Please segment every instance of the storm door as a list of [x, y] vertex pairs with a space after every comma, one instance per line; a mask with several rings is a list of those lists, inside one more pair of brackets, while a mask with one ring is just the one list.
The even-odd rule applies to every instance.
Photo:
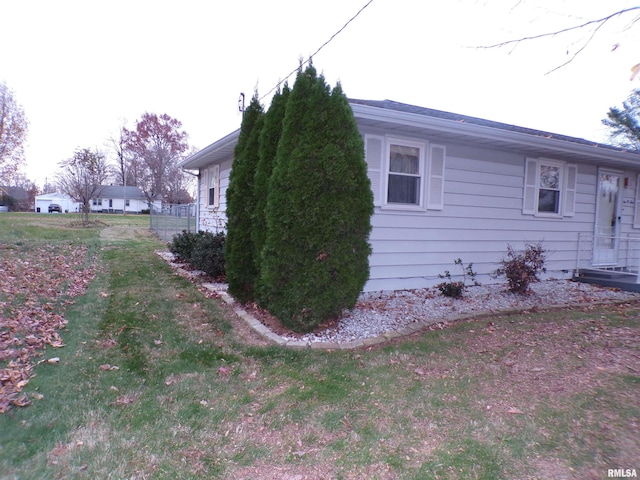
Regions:
[[619, 206], [620, 200], [621, 172], [600, 169], [598, 175], [598, 181], [596, 205], [596, 217], [594, 247], [594, 256], [593, 260], [594, 266], [615, 266], [618, 261], [618, 243], [620, 216]]

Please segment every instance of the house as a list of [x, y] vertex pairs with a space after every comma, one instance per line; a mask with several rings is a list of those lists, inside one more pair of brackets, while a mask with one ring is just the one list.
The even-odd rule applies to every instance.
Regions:
[[[144, 194], [139, 187], [129, 186], [102, 186], [95, 198], [91, 198], [90, 211], [94, 213], [140, 213], [145, 210], [149, 209], [148, 202]], [[48, 205], [52, 203], [61, 205], [63, 212], [72, 213], [80, 212], [82, 209], [82, 205], [72, 199], [68, 195], [60, 193], [51, 193], [36, 196], [36, 212], [41, 213], [48, 213]], [[153, 208], [160, 209], [162, 203], [159, 198], [152, 203]]]
[[62, 193], [52, 192], [35, 196], [35, 213], [48, 213], [49, 209], [48, 208], [50, 204], [56, 204], [60, 206], [63, 213], [75, 213], [81, 210], [80, 204], [67, 195]]
[[[95, 197], [91, 201], [91, 212], [100, 213], [140, 213], [150, 208], [146, 197], [139, 187], [131, 186], [103, 186]], [[152, 208], [160, 209], [162, 204], [161, 200], [159, 197], [152, 202]]]
[[[471, 264], [481, 283], [497, 282], [492, 276], [509, 245], [521, 250], [528, 243], [541, 242], [547, 253], [547, 277], [570, 278], [579, 270], [599, 269], [637, 272], [640, 264], [640, 154], [605, 144], [387, 100], [377, 101], [350, 99], [350, 103], [365, 145], [365, 155], [374, 196], [375, 211], [372, 217], [370, 276], [364, 290], [391, 290], [427, 287], [442, 282], [439, 276], [447, 270], [456, 275], [455, 258]], [[220, 139], [183, 161], [180, 167], [199, 172], [198, 229], [215, 231], [224, 228], [226, 204], [225, 196], [239, 129]]]
[[0, 186], [0, 205], [8, 207], [11, 211], [25, 211], [30, 210], [29, 199], [29, 191], [21, 187]]

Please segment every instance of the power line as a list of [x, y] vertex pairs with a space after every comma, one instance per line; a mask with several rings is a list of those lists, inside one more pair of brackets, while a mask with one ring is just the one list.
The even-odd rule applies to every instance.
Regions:
[[286, 77], [275, 85], [271, 90], [258, 99], [261, 101], [268, 96], [278, 88], [285, 82], [303, 66], [311, 61], [312, 58], [317, 54], [326, 46], [349, 25], [353, 21], [374, 1], [370, 0], [352, 17], [336, 32], [324, 43], [313, 53], [303, 62], [295, 69], [289, 73]]

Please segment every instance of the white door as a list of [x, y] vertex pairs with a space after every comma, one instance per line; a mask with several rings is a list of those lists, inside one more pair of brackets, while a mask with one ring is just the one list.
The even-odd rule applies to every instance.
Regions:
[[594, 266], [616, 266], [618, 259], [618, 241], [620, 217], [619, 207], [619, 203], [621, 180], [621, 172], [600, 169], [598, 176], [598, 185], [597, 189], [595, 230], [594, 249], [594, 256], [593, 260]]

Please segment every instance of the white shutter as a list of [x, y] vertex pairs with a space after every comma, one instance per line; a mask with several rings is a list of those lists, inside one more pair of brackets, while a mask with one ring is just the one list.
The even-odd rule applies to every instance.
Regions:
[[566, 179], [563, 215], [566, 216], [574, 216], [575, 212], [575, 207], [577, 184], [577, 166], [570, 164], [566, 166], [565, 175]]
[[524, 189], [522, 214], [533, 215], [536, 213], [537, 168], [537, 159], [527, 158], [525, 160]]
[[640, 228], [640, 173], [636, 179], [636, 186], [635, 184], [636, 192], [634, 206], [634, 211], [633, 228]]
[[215, 183], [214, 206], [215, 208], [219, 208], [220, 204], [220, 165], [215, 165], [214, 167]]
[[375, 206], [381, 206], [382, 202], [381, 200], [382, 196], [382, 175], [383, 143], [383, 137], [372, 135], [365, 135], [365, 158], [367, 165], [367, 173], [371, 183], [371, 187], [373, 194]]
[[430, 149], [430, 157], [428, 177], [427, 209], [442, 210], [444, 203], [444, 185], [445, 159], [446, 147], [442, 145], [431, 144]]

